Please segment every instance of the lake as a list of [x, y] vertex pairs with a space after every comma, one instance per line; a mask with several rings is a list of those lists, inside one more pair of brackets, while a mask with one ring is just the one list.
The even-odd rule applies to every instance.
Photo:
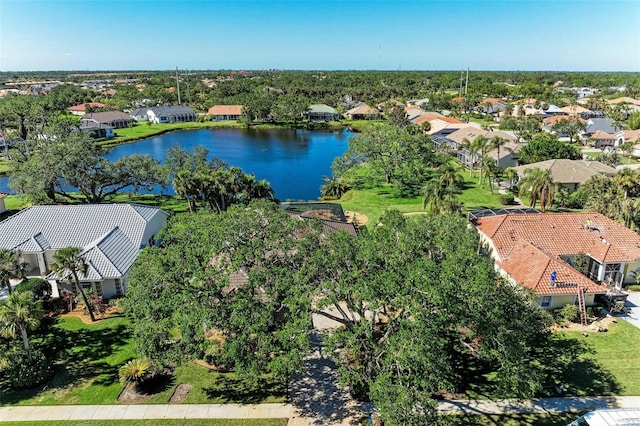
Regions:
[[[247, 173], [254, 173], [257, 179], [267, 179], [274, 189], [276, 197], [281, 200], [316, 200], [320, 194], [320, 187], [323, 183], [323, 176], [331, 175], [331, 164], [334, 158], [343, 154], [347, 148], [347, 141], [353, 134], [348, 131], [335, 132], [328, 131], [241, 129], [203, 129], [197, 130], [173, 132], [113, 148], [106, 156], [112, 161], [124, 155], [137, 154], [148, 154], [163, 163], [167, 150], [176, 143], [183, 149], [190, 151], [197, 146], [201, 145], [207, 148], [211, 157], [215, 156], [232, 166], [239, 166]], [[9, 192], [7, 177], [0, 177], [0, 192]], [[158, 187], [152, 192], [159, 193], [173, 194], [173, 190], [170, 186], [164, 191]]]

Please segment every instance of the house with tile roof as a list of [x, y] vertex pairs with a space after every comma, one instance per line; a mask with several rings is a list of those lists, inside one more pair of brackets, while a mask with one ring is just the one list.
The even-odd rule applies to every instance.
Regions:
[[[492, 216], [473, 217], [472, 222], [480, 234], [481, 238], [490, 248], [498, 269], [512, 281], [535, 293], [538, 297], [540, 306], [547, 309], [556, 309], [568, 304], [577, 304], [578, 292], [582, 292], [587, 306], [597, 303], [602, 296], [613, 294], [624, 297], [620, 290], [624, 283], [635, 282], [632, 272], [640, 267], [640, 235], [599, 213], [500, 213]], [[576, 270], [577, 260], [581, 255], [586, 261], [583, 272]]]
[[239, 120], [242, 113], [243, 105], [215, 105], [209, 108], [208, 113], [212, 121], [235, 121]]
[[499, 99], [495, 98], [487, 97], [481, 101], [478, 105], [478, 109], [479, 109], [486, 114], [494, 114], [505, 110], [506, 106], [505, 102]]
[[88, 103], [84, 103], [72, 106], [67, 108], [67, 110], [71, 112], [72, 114], [80, 116], [84, 116], [87, 112], [87, 108], [94, 108], [92, 109], [100, 108], [104, 108], [105, 104], [98, 102], [90, 102]]
[[375, 108], [369, 106], [363, 103], [358, 106], [347, 111], [345, 115], [348, 119], [355, 120], [372, 120], [381, 118], [381, 113]]
[[58, 286], [65, 286], [68, 280], [57, 277], [51, 270], [54, 254], [60, 249], [71, 246], [82, 248], [81, 255], [89, 265], [87, 273], [80, 276], [81, 285], [95, 294], [109, 298], [123, 295], [127, 285], [127, 273], [141, 249], [155, 243], [155, 237], [166, 221], [168, 215], [158, 208], [134, 204], [92, 204], [88, 205], [40, 205], [27, 208], [0, 222], [0, 247], [19, 250], [28, 266], [27, 275], [47, 278], [52, 285], [53, 294], [58, 295]]
[[544, 170], [550, 170], [554, 182], [559, 189], [565, 188], [570, 192], [574, 192], [583, 184], [598, 174], [603, 174], [612, 178], [617, 173], [616, 169], [598, 161], [592, 160], [553, 159], [519, 166], [513, 168], [519, 178], [523, 178], [526, 170], [536, 168]]

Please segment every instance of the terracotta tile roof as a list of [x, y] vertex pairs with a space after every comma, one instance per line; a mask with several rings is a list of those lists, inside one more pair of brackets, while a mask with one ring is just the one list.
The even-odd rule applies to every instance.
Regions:
[[89, 107], [102, 108], [105, 106], [103, 103], [97, 102], [88, 102], [90, 103], [85, 103], [68, 107], [67, 109], [71, 111], [82, 111], [82, 112], [86, 111], [86, 107], [89, 106]]
[[208, 115], [242, 115], [242, 105], [214, 105], [208, 109]]
[[583, 113], [588, 113], [592, 111], [588, 109], [578, 105], [570, 105], [568, 106], [562, 107], [561, 109], [564, 113], [572, 115], [577, 115]]
[[640, 100], [635, 99], [630, 97], [622, 97], [614, 99], [610, 100], [606, 100], [608, 104], [616, 104], [625, 103], [632, 104], [640, 106]]
[[481, 101], [481, 104], [486, 103], [496, 104], [497, 103], [503, 103], [503, 101], [499, 99], [490, 97], [486, 98]]
[[598, 213], [547, 213], [543, 214], [511, 214], [479, 218], [476, 227], [493, 241], [498, 258], [503, 261], [511, 255], [518, 240], [522, 239], [530, 243], [547, 255], [553, 258], [563, 255], [575, 255], [582, 252], [602, 263], [633, 262], [640, 258], [640, 236], [622, 225]]
[[[570, 120], [568, 119], [574, 120], [576, 119], [575, 117], [567, 115], [559, 115], [555, 116], [549, 117], [543, 119], [543, 124], [552, 126], [563, 120]], [[582, 119], [583, 118], [577, 118], [581, 122], [585, 124], [586, 120]]]
[[355, 114], [364, 115], [379, 115], [380, 113], [378, 110], [365, 104], [362, 104], [358, 106], [347, 111], [347, 114], [351, 114], [351, 115]]
[[461, 96], [457, 96], [459, 97], [455, 97], [451, 99], [451, 102], [460, 102], [464, 101], [465, 98]]
[[[522, 239], [518, 239], [514, 244], [513, 249], [505, 259], [496, 263], [509, 274], [512, 279], [524, 287], [533, 291], [538, 295], [551, 295], [576, 294], [580, 285], [589, 293], [606, 293], [605, 289], [591, 280], [557, 257], [548, 256], [534, 245]], [[551, 276], [552, 272], [556, 272], [556, 278], [553, 288], [551, 284]]]
[[601, 140], [608, 140], [613, 139], [616, 137], [612, 134], [610, 134], [601, 130], [598, 130], [592, 134], [591, 137], [592, 139]]

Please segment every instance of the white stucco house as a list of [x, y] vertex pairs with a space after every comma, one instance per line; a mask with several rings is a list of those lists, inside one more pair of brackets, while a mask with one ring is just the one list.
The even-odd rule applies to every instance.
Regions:
[[134, 204], [92, 204], [90, 205], [46, 205], [29, 207], [0, 222], [0, 247], [19, 250], [28, 266], [27, 275], [31, 277], [39, 277], [47, 279], [52, 285], [52, 293], [54, 297], [59, 294], [58, 288], [69, 286], [67, 279], [56, 276], [51, 269], [54, 255], [58, 250], [71, 246], [81, 248], [81, 255], [89, 265], [88, 274], [80, 276], [81, 285], [88, 291], [92, 290], [94, 294], [109, 298], [120, 296], [125, 293], [127, 285], [127, 274], [141, 249], [155, 243], [155, 237], [169, 216], [159, 208]]

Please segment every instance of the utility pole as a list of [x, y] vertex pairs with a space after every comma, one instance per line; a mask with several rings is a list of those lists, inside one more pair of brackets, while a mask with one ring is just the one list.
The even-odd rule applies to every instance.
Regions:
[[466, 79], [465, 90], [465, 97], [467, 94], [468, 85], [469, 77], [469, 66], [467, 69]]
[[459, 96], [462, 96], [462, 90], [464, 78], [464, 70], [461, 70], [460, 82], [459, 89]]
[[190, 89], [189, 80], [190, 72], [191, 71], [187, 70], [186, 80], [187, 86], [187, 100], [189, 106], [191, 104]]
[[178, 68], [176, 65], [176, 78], [177, 84], [178, 100], [178, 104], [181, 105], [180, 90], [179, 79]]

